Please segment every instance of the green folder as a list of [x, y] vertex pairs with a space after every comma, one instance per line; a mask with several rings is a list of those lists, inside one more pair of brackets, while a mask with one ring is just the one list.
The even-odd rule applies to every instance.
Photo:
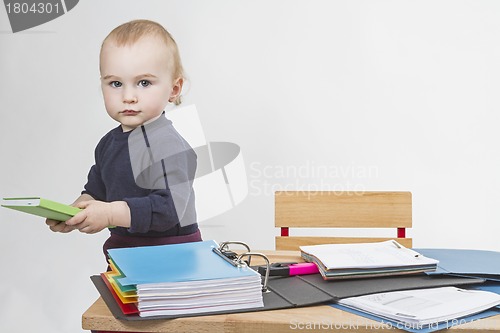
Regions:
[[49, 200], [38, 197], [27, 197], [25, 198], [3, 198], [1, 206], [12, 209], [39, 216], [58, 221], [66, 221], [70, 218], [78, 213], [82, 209], [75, 207]]

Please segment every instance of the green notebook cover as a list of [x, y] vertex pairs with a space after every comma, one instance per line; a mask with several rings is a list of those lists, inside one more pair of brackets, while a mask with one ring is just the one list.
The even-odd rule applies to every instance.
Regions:
[[77, 213], [82, 210], [75, 207], [60, 203], [38, 197], [28, 197], [26, 198], [3, 198], [1, 206], [12, 209], [39, 216], [58, 221], [66, 221]]

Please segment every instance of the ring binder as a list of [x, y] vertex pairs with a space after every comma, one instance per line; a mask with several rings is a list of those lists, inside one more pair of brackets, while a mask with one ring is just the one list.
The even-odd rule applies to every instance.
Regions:
[[[233, 244], [240, 245], [244, 246], [247, 250], [247, 253], [251, 251], [249, 246], [245, 243], [240, 241], [225, 241], [220, 244], [219, 249], [225, 256], [230, 258], [230, 259], [234, 260], [237, 258], [237, 254], [234, 252], [229, 250], [229, 246], [227, 245]], [[247, 263], [250, 267], [250, 257]]]
[[261, 256], [266, 262], [266, 271], [264, 279], [263, 287], [262, 288], [262, 292], [265, 293], [269, 292], [267, 286], [269, 275], [270, 267], [270, 263], [268, 258], [264, 254], [256, 252], [246, 252], [248, 253], [244, 253], [239, 256], [238, 255], [237, 262], [241, 265], [246, 265], [246, 263], [242, 263], [242, 260], [241, 260], [244, 256], [248, 256], [250, 259], [252, 255]]
[[[270, 263], [268, 258], [264, 254], [256, 252], [251, 252], [250, 247], [246, 243], [239, 241], [225, 241], [227, 242], [222, 242], [218, 248], [213, 247], [213, 251], [231, 264], [236, 267], [246, 266], [250, 266], [251, 256], [253, 255], [262, 257], [266, 262], [266, 271], [262, 288], [262, 292], [266, 293], [269, 292], [267, 287], [270, 269]], [[234, 252], [229, 250], [228, 244], [236, 244], [244, 246], [248, 252], [238, 255]], [[248, 257], [248, 261], [241, 260], [244, 257]]]
[[249, 252], [251, 251], [249, 246], [245, 243], [240, 241], [224, 241], [226, 242], [222, 242], [219, 247], [221, 250], [228, 249], [229, 249], [228, 246], [230, 244], [236, 244], [241, 245], [247, 248], [248, 253]]
[[237, 258], [235, 253], [233, 252], [230, 253], [221, 251], [220, 248], [213, 247], [212, 250], [223, 259], [231, 264], [236, 267], [237, 265], [237, 263], [235, 261]]
[[[254, 279], [253, 292], [262, 296], [263, 307], [259, 306], [250, 306], [246, 308], [216, 309], [209, 311], [193, 311], [165, 312], [169, 309], [159, 309], [149, 313], [146, 307], [151, 305], [143, 302], [144, 307], [136, 313], [126, 314], [122, 308], [125, 304], [119, 298], [115, 298], [112, 293], [114, 287], [110, 289], [100, 275], [91, 276], [92, 281], [115, 317], [119, 319], [130, 321], [136, 321], [154, 319], [169, 319], [209, 314], [232, 313], [284, 309], [313, 305], [331, 303], [344, 298], [398, 290], [405, 290], [447, 286], [471, 285], [483, 283], [485, 279], [447, 276], [432, 278], [424, 274], [417, 274], [413, 276], [385, 277], [379, 277], [371, 279], [355, 279], [339, 280], [334, 283], [324, 280], [320, 274], [300, 275], [286, 277], [262, 278], [262, 274]], [[268, 267], [267, 271], [271, 271], [269, 261], [265, 255], [249, 252], [237, 255], [233, 252], [234, 258], [230, 259], [226, 254], [231, 251], [227, 248], [227, 243], [223, 245], [224, 255], [219, 245], [215, 241], [167, 245], [156, 247], [150, 247], [122, 249], [112, 249], [115, 259], [121, 255], [123, 263], [131, 273], [133, 267], [137, 268], [139, 275], [131, 278], [139, 278], [144, 274], [143, 261], [140, 256], [133, 261], [138, 264], [132, 267], [127, 262], [131, 259], [131, 252], [136, 258], [140, 251], [143, 257], [153, 261], [150, 270], [159, 269], [164, 272], [169, 281], [174, 279], [170, 275], [177, 274], [177, 270], [165, 270], [163, 265], [157, 265], [155, 258], [163, 258], [165, 255], [151, 255], [150, 251], [162, 250], [167, 251], [166, 247], [203, 247], [198, 256], [208, 257], [209, 264], [204, 260], [197, 260], [198, 263], [205, 263], [205, 268], [209, 274], [215, 274], [222, 269], [232, 271], [235, 275], [245, 272], [251, 275], [256, 274], [243, 259], [255, 255], [261, 256], [265, 260]], [[214, 263], [220, 264], [218, 269], [214, 269]], [[219, 259], [222, 258], [232, 265], [228, 265]], [[128, 285], [132, 283], [138, 284], [132, 281], [126, 281]], [[153, 279], [146, 283], [156, 283]], [[240, 286], [236, 282], [236, 290]], [[178, 262], [172, 259], [172, 264]], [[123, 278], [119, 277], [121, 283]]]

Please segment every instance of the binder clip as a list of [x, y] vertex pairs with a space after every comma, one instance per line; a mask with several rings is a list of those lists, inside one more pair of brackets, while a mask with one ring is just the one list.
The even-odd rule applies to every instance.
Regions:
[[[251, 256], [257, 256], [261, 257], [265, 260], [267, 269], [265, 275], [262, 290], [262, 292], [269, 292], [267, 287], [269, 275], [270, 267], [270, 263], [268, 259], [264, 254], [256, 252], [251, 252], [249, 246], [245, 243], [237, 241], [228, 241], [220, 244], [219, 248], [213, 248], [213, 251], [225, 260], [231, 264], [236, 267], [250, 266]], [[236, 244], [244, 246], [248, 252], [238, 255], [235, 251], [230, 251], [228, 245], [230, 244]], [[248, 260], [243, 260], [244, 257], [248, 257]]]

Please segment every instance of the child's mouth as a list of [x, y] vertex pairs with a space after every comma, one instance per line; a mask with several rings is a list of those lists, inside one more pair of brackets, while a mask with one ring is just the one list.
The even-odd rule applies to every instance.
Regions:
[[124, 115], [128, 116], [132, 116], [136, 115], [140, 113], [140, 111], [130, 110], [125, 110], [121, 112]]

